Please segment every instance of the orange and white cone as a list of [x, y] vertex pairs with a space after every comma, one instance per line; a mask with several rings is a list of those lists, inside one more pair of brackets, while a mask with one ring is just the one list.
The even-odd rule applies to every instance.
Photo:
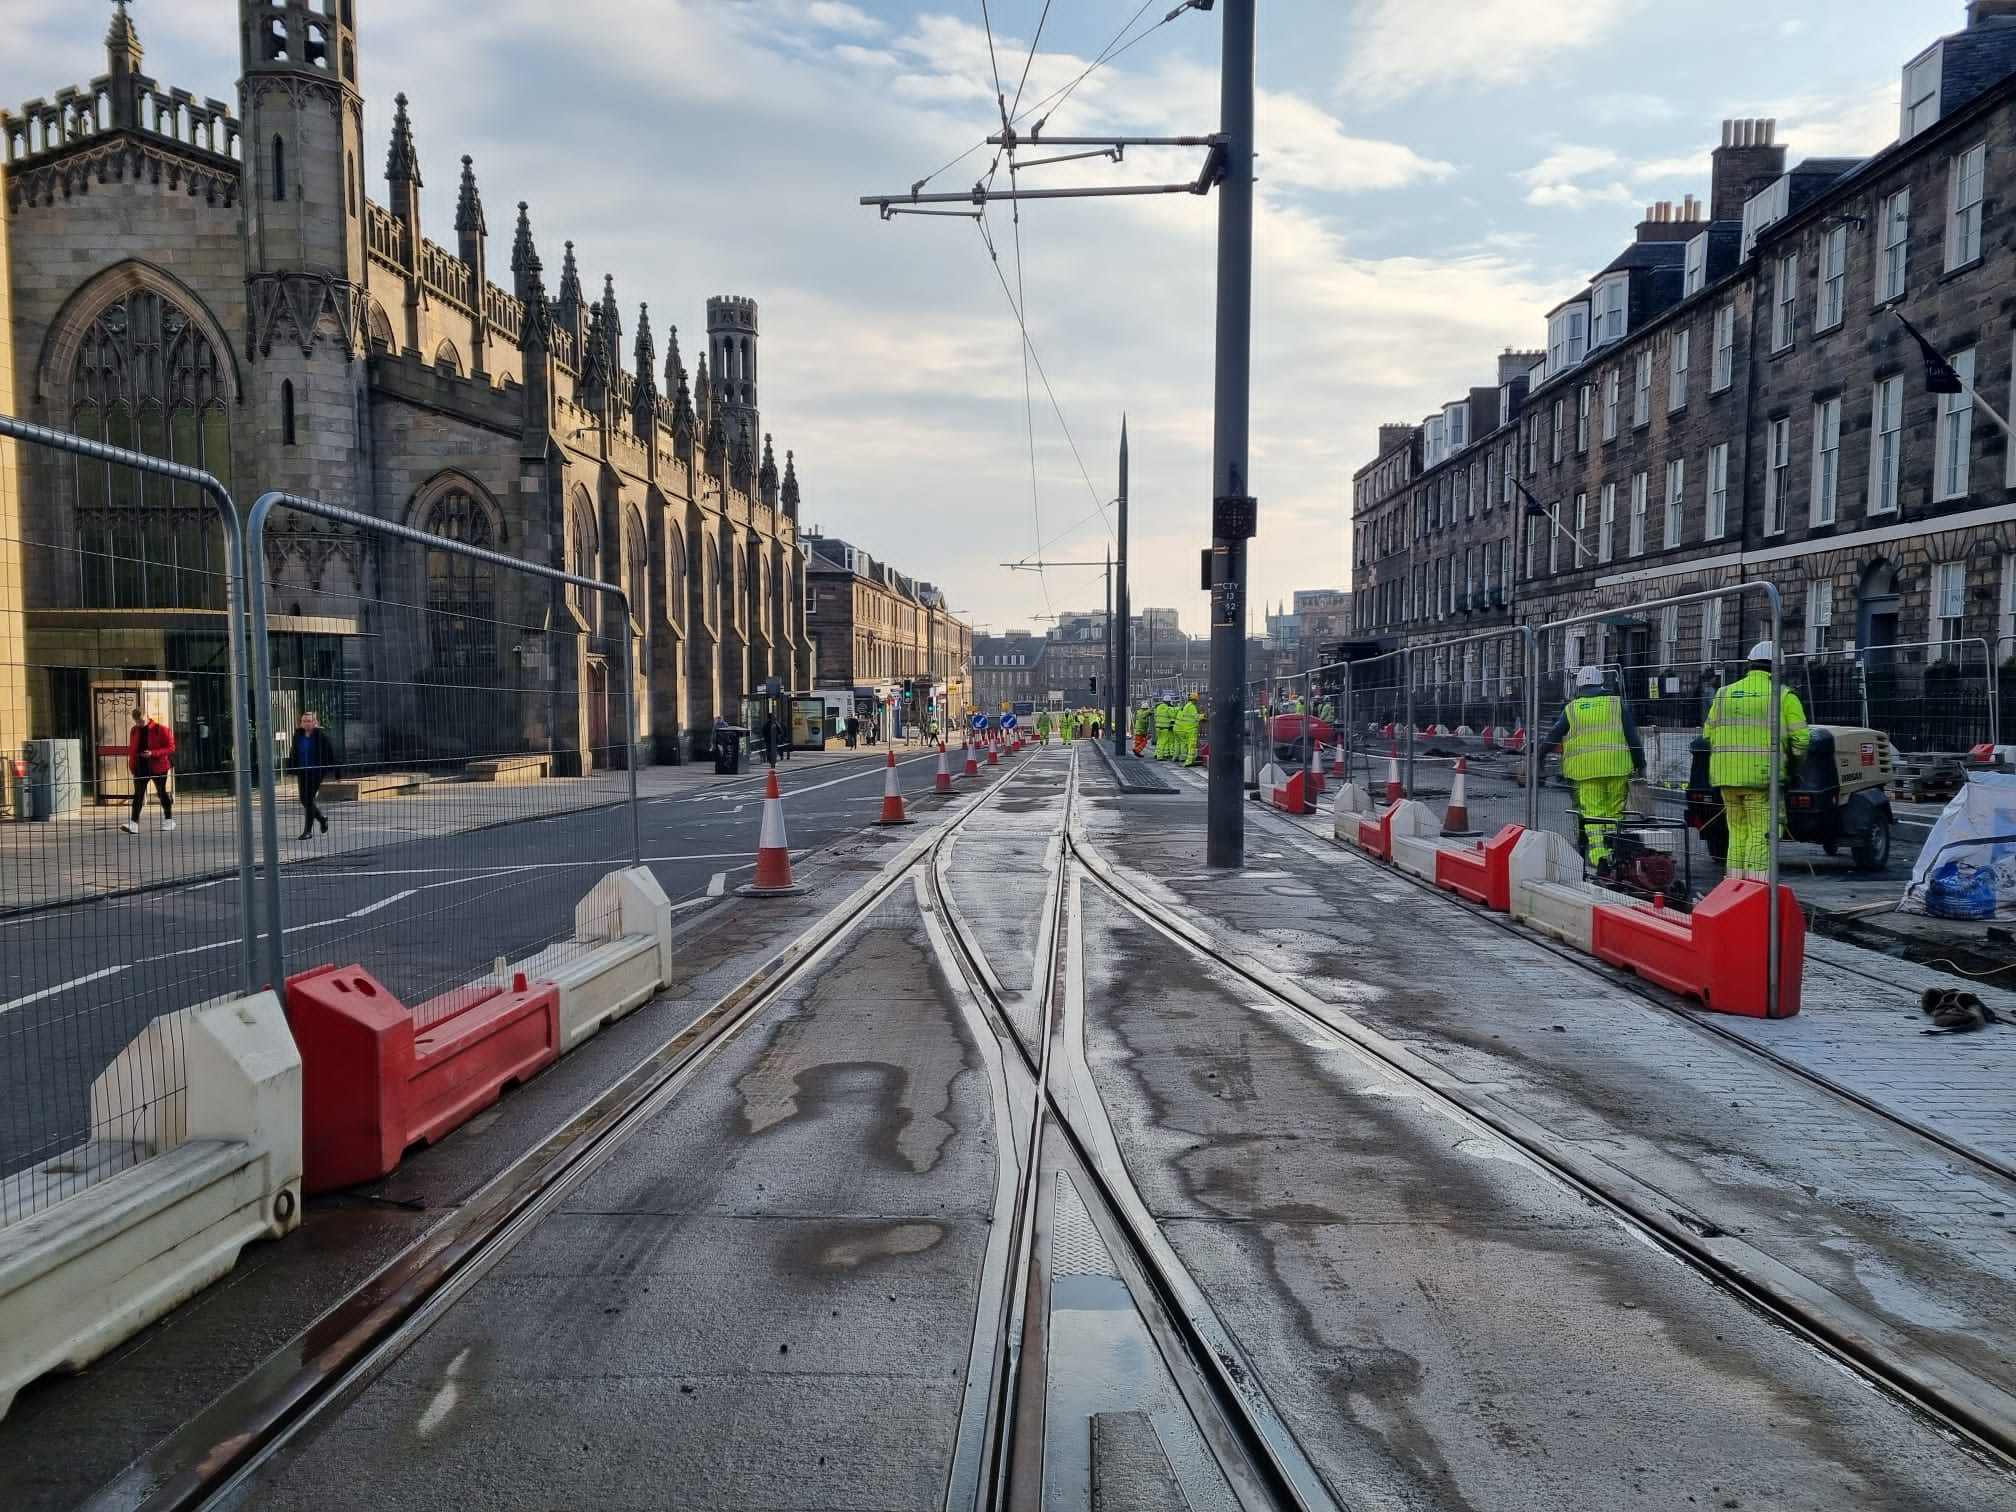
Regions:
[[882, 812], [878, 823], [884, 825], [899, 825], [911, 822], [905, 811], [904, 801], [900, 788], [895, 754], [892, 748], [887, 754]]
[[942, 793], [949, 793], [953, 791], [953, 778], [950, 768], [946, 744], [941, 740], [939, 744], [939, 753], [935, 783], [935, 791]]
[[771, 896], [791, 894], [802, 890], [793, 882], [781, 795], [776, 771], [773, 767], [769, 772], [763, 805], [755, 874], [752, 882], [738, 889], [738, 893], [749, 896]]
[[1320, 746], [1312, 740], [1310, 746], [1305, 773], [1305, 789], [1312, 794], [1322, 794], [1325, 786], [1325, 777]]
[[1459, 756], [1454, 773], [1451, 796], [1441, 833], [1445, 836], [1473, 835], [1467, 811], [1467, 794], [1466, 790], [1467, 758]]
[[1000, 758], [1000, 748], [998, 738], [989, 742], [988, 747], [987, 761], [989, 765], [998, 765]]
[[1340, 738], [1333, 746], [1331, 773], [1332, 777], [1343, 778], [1348, 775], [1346, 766], [1345, 753], [1343, 745]]
[[1389, 769], [1386, 783], [1385, 796], [1388, 803], [1399, 802], [1405, 795], [1401, 777], [1397, 747], [1389, 747]]
[[963, 775], [969, 777], [978, 776], [978, 759], [975, 754], [970, 738], [965, 742], [964, 749], [965, 754]]

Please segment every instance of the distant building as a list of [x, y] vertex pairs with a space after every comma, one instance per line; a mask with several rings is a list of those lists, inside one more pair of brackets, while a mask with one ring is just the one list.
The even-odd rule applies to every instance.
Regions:
[[904, 697], [903, 683], [911, 684], [906, 722], [921, 722], [933, 711], [942, 719], [962, 717], [971, 699], [971, 670], [974, 651], [972, 629], [948, 610], [941, 589], [905, 575], [851, 543], [814, 532], [801, 538], [806, 560], [805, 624], [813, 646], [815, 688], [869, 690], [885, 702]]
[[1045, 656], [1051, 644], [1045, 636], [1024, 629], [997, 636], [981, 636], [974, 639], [973, 706], [984, 713], [998, 713], [1003, 705], [1027, 701], [1041, 707], [1050, 706], [1053, 688]]

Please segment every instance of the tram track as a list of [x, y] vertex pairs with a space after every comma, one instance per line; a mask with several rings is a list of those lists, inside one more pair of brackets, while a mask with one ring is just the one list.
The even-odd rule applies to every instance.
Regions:
[[[1122, 909], [1160, 937], [1237, 978], [1245, 988], [1342, 1049], [1363, 1056], [1460, 1120], [1494, 1136], [1633, 1232], [1891, 1397], [1909, 1406], [2005, 1469], [2016, 1468], [2016, 1394], [1932, 1351], [1918, 1348], [1900, 1332], [1663, 1194], [1501, 1102], [1465, 1091], [1463, 1084], [1396, 1041], [1286, 980], [1278, 972], [1169, 908], [1127, 880], [1074, 824], [1066, 833], [1071, 857]], [[1921, 1132], [1906, 1120], [1892, 1120], [1913, 1133]]]
[[[1242, 1507], [1338, 1512], [1341, 1506], [1280, 1415], [1250, 1362], [1159, 1228], [1126, 1169], [1082, 1059], [1072, 1051], [1083, 1026], [1083, 928], [1078, 904], [1082, 873], [1061, 835], [1044, 898], [1036, 1044], [1019, 1032], [1011, 1006], [958, 904], [946, 873], [950, 845], [937, 850], [927, 884], [967, 982], [1000, 1040], [1018, 1054], [1033, 1096], [1016, 1200], [1015, 1262], [998, 1289], [996, 1315], [981, 1319], [980, 1332], [996, 1338], [993, 1377], [986, 1399], [985, 1462], [978, 1474], [956, 1475], [946, 1507], [971, 1505], [979, 1512], [1040, 1505], [1042, 1404], [1042, 1381], [1028, 1371], [1026, 1342], [1044, 1314], [1036, 1238], [1045, 1176], [1062, 1169], [1091, 1207], [1095, 1227], [1122, 1252], [1114, 1257], [1136, 1282], [1135, 1304]], [[1064, 784], [1062, 826], [1068, 837], [1077, 784], [1075, 754]], [[1055, 1146], [1045, 1159], [1046, 1133], [1055, 1134]]]
[[482, 1187], [450, 1216], [320, 1315], [308, 1328], [82, 1504], [86, 1512], [187, 1512], [228, 1503], [315, 1425], [348, 1404], [415, 1342], [636, 1132], [668, 1106], [772, 1005], [933, 860], [960, 829], [1013, 785], [1020, 772], [1010, 770], [932, 833], [920, 838], [595, 1099]]

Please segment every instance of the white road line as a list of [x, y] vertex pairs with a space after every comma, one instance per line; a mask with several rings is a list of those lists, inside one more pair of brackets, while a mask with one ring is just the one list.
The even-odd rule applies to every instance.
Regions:
[[723, 871], [714, 873], [710, 879], [707, 890], [707, 897], [718, 897], [724, 893], [727, 873]]
[[11, 1000], [0, 1004], [0, 1014], [58, 995], [80, 986], [118, 974], [129, 969], [128, 965], [123, 964], [101, 969], [68, 981]]
[[357, 919], [397, 903], [415, 895], [418, 889], [406, 889], [373, 903], [364, 906], [345, 915], [349, 919]]

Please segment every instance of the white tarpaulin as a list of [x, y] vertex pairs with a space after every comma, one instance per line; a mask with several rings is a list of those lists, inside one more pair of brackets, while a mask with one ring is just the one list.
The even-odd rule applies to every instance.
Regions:
[[1943, 811], [1920, 854], [1899, 909], [1903, 912], [1961, 919], [2016, 919], [2016, 774], [1973, 773]]

